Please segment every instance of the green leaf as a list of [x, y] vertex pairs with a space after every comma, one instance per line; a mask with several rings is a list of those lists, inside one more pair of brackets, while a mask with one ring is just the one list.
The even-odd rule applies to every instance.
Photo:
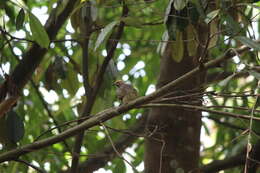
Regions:
[[115, 165], [116, 165], [113, 170], [114, 173], [125, 173], [126, 171], [126, 167], [124, 161], [122, 159], [118, 159], [114, 162], [116, 162]]
[[114, 27], [118, 22], [119, 21], [114, 21], [109, 24], [103, 29], [102, 30], [97, 39], [97, 41], [96, 41], [94, 50], [96, 50], [104, 40], [105, 38], [108, 34]]
[[92, 21], [96, 21], [98, 17], [98, 9], [96, 3], [96, 1], [92, 1], [90, 2], [94, 4], [91, 5], [91, 11], [90, 9], [91, 15], [91, 17]]
[[168, 20], [168, 16], [170, 15], [172, 3], [173, 3], [173, 0], [169, 0], [171, 1], [169, 2], [167, 7], [165, 11], [165, 15], [164, 22], [165, 24]]
[[[220, 35], [216, 34], [210, 38], [210, 43], [209, 41], [208, 49], [215, 47], [219, 38], [219, 36]], [[218, 22], [217, 20], [213, 20], [210, 24], [210, 33], [217, 33], [219, 30], [218, 26]]]
[[37, 18], [37, 17], [32, 14], [34, 13], [29, 13], [29, 23], [32, 34], [33, 39], [42, 47], [44, 48], [48, 48], [50, 43], [49, 37], [45, 29], [38, 19]]
[[134, 16], [127, 16], [129, 17], [125, 17], [121, 19], [123, 21], [129, 26], [142, 27], [143, 26], [143, 22], [144, 22], [142, 18], [137, 18]]
[[188, 2], [187, 0], [175, 0], [174, 3], [174, 8], [179, 11], [183, 9], [185, 6], [186, 8], [186, 6]]
[[197, 32], [196, 31], [193, 26], [194, 25], [189, 24], [191, 25], [188, 25], [187, 30], [187, 40], [190, 40], [187, 43], [187, 47], [189, 56], [195, 56], [197, 52], [198, 43], [197, 43], [196, 39], [198, 36]]
[[11, 141], [15, 143], [22, 139], [22, 138], [24, 135], [24, 127], [23, 120], [19, 117], [17, 113], [13, 111], [11, 111], [7, 113], [6, 126], [6, 130], [8, 139]]
[[259, 72], [252, 70], [247, 71], [251, 74], [250, 75], [254, 76], [257, 80], [260, 80], [260, 73], [257, 73]]
[[175, 42], [173, 44], [173, 51], [172, 58], [175, 60], [173, 61], [180, 62], [182, 60], [184, 52], [184, 46], [182, 36], [182, 32], [178, 31], [176, 35], [176, 37], [177, 37]]
[[192, 2], [196, 8], [198, 13], [199, 13], [201, 18], [204, 19], [206, 18], [206, 15], [205, 15], [203, 6], [201, 1], [199, 0], [190, 0], [191, 4]]
[[168, 31], [166, 30], [165, 30], [162, 37], [162, 42], [159, 43], [157, 47], [157, 50], [156, 50], [158, 54], [163, 55], [164, 52], [166, 48], [167, 44], [167, 43], [169, 39]]
[[21, 10], [20, 10], [16, 19], [16, 29], [19, 30], [23, 27], [23, 25], [25, 17], [25, 13], [23, 9], [21, 7]]
[[218, 9], [219, 10], [210, 11], [212, 12], [208, 13], [205, 19], [205, 22], [208, 24], [219, 14], [220, 10]]
[[260, 6], [256, 5], [258, 4], [248, 3], [238, 3], [237, 6], [246, 6], [246, 7], [250, 6], [251, 8], [255, 8], [259, 10], [260, 10]]
[[244, 36], [238, 36], [234, 38], [239, 41], [243, 44], [255, 50], [260, 51], [260, 44], [255, 41]]
[[72, 70], [72, 67], [68, 67], [68, 69], [66, 75], [66, 79], [61, 81], [61, 86], [68, 91], [70, 95], [75, 95], [79, 87], [79, 81], [78, 83], [77, 73], [74, 73], [76, 72]]
[[224, 16], [223, 19], [225, 19], [226, 24], [227, 28], [226, 33], [228, 35], [232, 35], [237, 34], [237, 33], [242, 31], [244, 28], [240, 26], [238, 22], [234, 20], [232, 16], [228, 15]]

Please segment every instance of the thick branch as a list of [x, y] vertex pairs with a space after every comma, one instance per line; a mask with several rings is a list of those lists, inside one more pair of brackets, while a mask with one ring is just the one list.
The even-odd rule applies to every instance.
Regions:
[[[106, 57], [105, 58], [95, 80], [95, 85], [93, 89], [90, 90], [92, 91], [86, 91], [88, 92], [87, 97], [87, 102], [84, 106], [84, 108], [82, 116], [86, 116], [91, 113], [91, 110], [94, 104], [97, 95], [103, 81], [103, 78], [110, 60], [112, 59], [118, 43], [123, 34], [123, 32], [125, 25], [124, 21], [121, 21], [118, 27], [117, 33], [114, 41], [111, 41], [111, 46]], [[76, 153], [73, 158], [72, 161], [71, 173], [75, 172], [77, 168], [78, 162], [78, 153], [80, 153], [80, 150], [82, 143], [84, 135], [84, 131], [77, 136], [74, 147], [74, 153]], [[122, 17], [126, 17], [128, 13], [128, 9], [126, 5], [123, 5]], [[84, 80], [85, 91], [87, 90], [85, 89], [90, 89], [90, 87], [88, 82]], [[85, 68], [85, 70], [87, 74], [86, 67], [87, 63], [83, 66], [83, 72]]]
[[[116, 156], [112, 146], [110, 145], [109, 145], [102, 150], [95, 154], [95, 155], [99, 156], [97, 157], [88, 159], [87, 161], [79, 165], [79, 173], [91, 173], [100, 168], [104, 167], [107, 163], [109, 161], [113, 160]], [[138, 137], [130, 134], [131, 133], [136, 134], [142, 133], [144, 130], [146, 118], [147, 116], [145, 115], [131, 130], [130, 128], [130, 133], [127, 134], [124, 134], [119, 137], [117, 141], [114, 142], [114, 146], [118, 149], [116, 150], [121, 153], [135, 141]]]
[[[37, 44], [33, 44], [31, 48], [23, 55], [23, 59], [21, 61], [16, 67], [10, 77], [11, 77], [12, 80], [18, 91], [20, 91], [29, 80], [31, 77], [33, 73], [38, 66], [42, 60], [44, 56], [48, 49], [42, 48]], [[77, 2], [73, 0], [70, 0], [63, 11], [62, 11], [60, 15], [56, 18], [54, 14], [55, 13], [57, 9], [53, 10], [53, 11], [46, 23], [45, 28], [51, 40], [54, 39], [57, 34], [58, 31], [65, 22], [70, 13], [73, 9], [74, 5]]]
[[[128, 103], [115, 108], [111, 108], [101, 112], [93, 116], [86, 120], [82, 123], [63, 132], [55, 136], [42, 140], [36, 142], [31, 144], [25, 145], [17, 149], [11, 150], [7, 152], [0, 155], [0, 163], [20, 156], [33, 151], [39, 149], [46, 147], [59, 142], [67, 138], [75, 135], [87, 129], [97, 125], [101, 122], [104, 122], [112, 118], [128, 111], [143, 104], [153, 100], [162, 96], [168, 92], [172, 88], [189, 79], [203, 70], [206, 70], [213, 67], [231, 58], [237, 54], [229, 50], [222, 56], [208, 62], [203, 65], [203, 69], [197, 67], [183, 75], [177, 79], [165, 85], [156, 91], [146, 96], [140, 97], [135, 100]], [[250, 48], [246, 46], [242, 46], [235, 51], [242, 53], [249, 50]]]

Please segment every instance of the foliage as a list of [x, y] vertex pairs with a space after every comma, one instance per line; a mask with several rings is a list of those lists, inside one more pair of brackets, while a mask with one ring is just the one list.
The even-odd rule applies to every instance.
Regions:
[[[188, 56], [194, 56], [198, 45], [198, 34], [195, 30], [199, 21], [208, 26], [211, 32], [208, 45], [205, 45], [208, 52], [209, 60], [217, 58], [229, 49], [233, 50], [242, 45], [249, 46], [252, 50], [242, 54], [235, 52], [237, 56], [216, 68], [208, 69], [207, 83], [200, 84], [209, 94], [204, 95], [205, 106], [214, 106], [216, 110], [260, 117], [256, 96], [259, 92], [258, 83], [260, 74], [258, 53], [260, 45], [259, 41], [255, 41], [259, 33], [258, 16], [260, 3], [253, 3], [249, 1], [216, 1], [216, 7], [200, 3], [196, 0], [183, 1], [179, 0], [171, 1], [140, 1], [130, 0], [126, 1], [129, 11], [127, 18], [121, 16], [123, 6], [121, 1], [108, 1], [96, 0], [78, 1], [65, 23], [58, 32], [55, 39], [49, 38], [45, 23], [47, 17], [56, 18], [64, 9], [67, 2], [50, 0], [34, 1], [29, 0], [19, 1], [6, 0], [0, 6], [0, 23], [1, 33], [0, 38], [1, 78], [6, 79], [6, 73], [10, 76], [25, 54], [32, 45], [37, 44], [41, 47], [47, 49], [44, 59], [37, 68], [31, 79], [22, 90], [22, 95], [11, 113], [12, 117], [10, 122], [10, 115], [0, 119], [0, 131], [1, 153], [5, 153], [10, 149], [32, 143], [40, 136], [41, 139], [54, 136], [76, 124], [75, 122], [62, 126], [58, 129], [47, 131], [51, 128], [76, 119], [81, 115], [84, 105], [87, 101], [84, 91], [83, 80], [88, 80], [91, 87], [95, 87], [95, 82], [112, 41], [120, 22], [125, 22], [125, 27], [114, 54], [113, 59], [105, 72], [91, 115], [118, 104], [113, 83], [116, 79], [122, 79], [131, 83], [137, 88], [141, 96], [145, 95], [156, 83], [159, 72], [160, 58], [163, 54], [168, 41], [172, 42], [173, 49], [177, 56], [174, 60], [180, 62], [188, 49]], [[247, 143], [247, 135], [241, 135], [250, 127], [253, 132], [251, 143], [255, 144], [259, 139], [259, 122], [254, 122], [251, 128], [248, 121], [217, 115], [206, 112], [203, 126], [209, 133], [206, 140], [206, 135], [202, 135], [201, 165], [206, 164], [213, 160], [221, 159], [237, 154]], [[24, 160], [50, 172], [58, 172], [69, 168], [72, 157], [71, 150], [74, 144], [74, 139], [70, 138], [56, 144], [20, 157], [20, 159]], [[82, 147], [80, 161], [82, 162], [90, 158], [94, 154], [111, 144], [104, 128], [96, 126], [88, 130], [85, 135]], [[113, 141], [119, 140], [123, 131], [135, 125], [139, 120], [140, 115], [145, 111], [141, 109], [134, 109], [127, 114], [111, 119], [104, 124], [107, 126], [112, 127], [121, 131], [108, 130]], [[124, 152], [123, 156], [128, 155], [134, 167], [142, 164], [144, 152], [143, 138], [139, 138], [130, 145], [131, 153]], [[0, 168], [0, 172], [27, 172], [31, 168], [19, 163], [10, 161], [3, 164]], [[117, 156], [104, 168], [113, 172], [125, 172], [127, 163]], [[88, 76], [82, 75], [84, 66], [82, 62], [84, 51], [88, 52]], [[84, 50], [83, 44], [87, 31], [92, 33], [89, 39], [88, 50]], [[178, 11], [174, 14], [170, 14], [170, 9], [174, 7]], [[209, 138], [213, 145], [206, 145]], [[189, 30], [188, 35], [183, 35], [185, 30]], [[253, 105], [257, 110], [252, 114]], [[237, 172], [236, 168], [227, 172]], [[184, 42], [189, 42], [186, 48]], [[58, 6], [57, 11], [52, 8]]]

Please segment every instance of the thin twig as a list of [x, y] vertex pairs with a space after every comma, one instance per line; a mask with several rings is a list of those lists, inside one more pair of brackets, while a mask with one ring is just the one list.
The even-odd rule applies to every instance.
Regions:
[[[98, 113], [94, 116], [88, 119], [82, 123], [65, 131], [58, 135], [41, 140], [36, 143], [24, 145], [19, 148], [10, 150], [1, 154], [0, 155], [0, 163], [5, 161], [12, 160], [12, 158], [24, 155], [31, 152], [27, 150], [37, 150], [51, 145], [59, 142], [66, 138], [68, 138], [77, 135], [81, 132], [97, 125], [119, 115], [128, 111], [151, 101], [166, 94], [169, 90], [171, 88], [175, 87], [183, 82], [188, 80], [196, 75], [202, 71], [197, 67], [169, 83], [163, 86], [154, 92], [148, 95], [139, 97], [136, 99], [128, 103], [115, 108], [111, 108], [106, 111], [102, 111]], [[226, 61], [236, 55], [232, 52], [228, 51], [218, 58], [212, 60], [204, 64], [204, 70], [215, 67], [219, 64]], [[240, 53], [242, 53], [250, 50], [249, 46], [242, 46], [236, 49]]]
[[34, 141], [34, 142], [39, 140], [41, 137], [50, 132], [53, 130], [57, 129], [61, 127], [63, 127], [69, 125], [73, 123], [77, 123], [78, 121], [82, 121], [87, 119], [93, 116], [87, 116], [89, 117], [84, 117], [78, 118], [74, 120], [68, 121], [61, 124], [55, 126], [51, 128], [50, 128], [38, 136]]
[[[88, 92], [87, 97], [88, 95], [87, 100], [83, 108], [83, 112], [80, 116], [87, 116], [91, 111], [95, 102], [97, 94], [98, 94], [100, 88], [103, 81], [103, 78], [110, 61], [113, 57], [116, 49], [116, 47], [119, 41], [118, 40], [122, 37], [125, 25], [125, 21], [121, 21], [119, 24], [115, 38], [118, 41], [113, 41], [109, 44], [111, 45], [107, 55], [104, 60], [99, 71], [98, 72], [94, 82], [95, 85], [91, 91], [86, 91]], [[77, 135], [75, 143], [73, 150], [75, 153], [79, 153], [82, 143], [84, 135], [84, 131], [83, 131]], [[71, 173], [75, 172], [77, 168], [78, 163], [78, 159], [79, 158], [75, 157], [72, 160]], [[122, 13], [121, 17], [125, 17], [127, 16], [129, 11], [127, 6], [123, 5]], [[86, 81], [85, 82], [84, 86], [85, 86], [87, 90], [88, 86], [88, 85]]]
[[206, 107], [193, 105], [183, 104], [148, 104], [140, 106], [143, 108], [150, 107], [176, 107], [190, 109], [198, 111], [203, 111], [216, 114], [223, 115], [236, 118], [240, 118], [244, 119], [249, 120], [252, 118], [254, 120], [260, 121], [260, 118], [258, 117], [252, 117], [247, 115], [231, 113], [232, 112], [226, 112], [214, 110], [209, 109]]
[[[52, 114], [49, 108], [48, 109], [48, 105], [45, 101], [37, 86], [32, 79], [30, 81], [32, 85], [35, 90], [35, 91], [39, 98], [45, 110], [46, 110], [49, 117], [49, 118], [53, 120], [53, 122], [57, 128], [58, 132], [61, 133], [62, 131], [60, 127], [59, 128], [59, 124], [58, 122]], [[70, 153], [72, 153], [72, 152], [67, 142], [64, 140], [63, 142], [65, 146]]]
[[[252, 129], [254, 116], [254, 112], [258, 103], [258, 96], [257, 94], [255, 101], [255, 102], [252, 109], [250, 116], [250, 120], [249, 129], [247, 141], [246, 154], [246, 158], [244, 170], [244, 173], [247, 173], [248, 165], [249, 163], [250, 153], [252, 149], [251, 139], [252, 137]], [[257, 85], [259, 86], [255, 89], [257, 90], [260, 85]]]
[[[30, 79], [30, 81], [37, 94], [43, 105], [43, 106], [47, 112], [48, 115], [53, 121], [58, 130], [59, 134], [60, 133], [63, 131], [58, 127], [58, 123], [54, 117], [49, 109], [47, 104], [43, 98], [42, 94], [39, 92], [38, 88], [32, 79]], [[13, 48], [11, 44], [8, 39], [4, 36], [8, 43], [8, 45], [12, 54], [19, 63], [20, 61], [20, 60], [18, 56], [14, 53]], [[70, 148], [66, 141], [64, 140], [63, 142], [68, 151], [71, 152]], [[4, 31], [0, 28], [1, 32], [5, 32], [3, 34], [6, 34], [12, 38], [13, 38], [10, 34]]]
[[165, 147], [165, 143], [166, 144], [164, 140], [161, 140], [162, 144], [161, 150], [160, 153], [160, 162], [159, 169], [159, 173], [162, 173], [162, 169], [163, 159], [163, 152]]
[[103, 127], [106, 134], [111, 144], [111, 145], [113, 148], [116, 154], [117, 154], [119, 158], [123, 159], [126, 163], [130, 165], [134, 171], [138, 173], [138, 171], [135, 167], [134, 165], [133, 165], [120, 154], [116, 148], [112, 139], [107, 128], [106, 127], [103, 123], [101, 123], [99, 124]]
[[47, 173], [47, 172], [40, 168], [28, 162], [17, 158], [18, 159], [13, 159], [14, 161], [25, 164], [26, 165], [29, 167], [30, 167], [36, 170], [37, 172], [42, 173]]

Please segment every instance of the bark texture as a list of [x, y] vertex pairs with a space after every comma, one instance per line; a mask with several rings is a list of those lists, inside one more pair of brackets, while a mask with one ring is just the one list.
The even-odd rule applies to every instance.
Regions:
[[[179, 108], [153, 108], [150, 112], [147, 123], [147, 129], [148, 133], [152, 133], [152, 139], [150, 138], [145, 140], [145, 173], [172, 173], [181, 171], [184, 172], [198, 172], [199, 160], [200, 137], [201, 123], [201, 111], [191, 111]], [[182, 61], [178, 63], [173, 60], [175, 54], [172, 50], [172, 45], [168, 43], [165, 53], [161, 61], [159, 79], [158, 78], [157, 89], [174, 80], [199, 65], [197, 63], [203, 49], [198, 47], [197, 55], [192, 58], [188, 54], [187, 45], [184, 46], [184, 53]], [[196, 93], [204, 80], [203, 73], [191, 79], [186, 81], [177, 87], [169, 90], [169, 93], [175, 93], [170, 96], [182, 95], [190, 93], [193, 89]], [[177, 102], [187, 102], [191, 105], [191, 98], [187, 98], [182, 100], [178, 100]], [[197, 99], [195, 104], [202, 104]], [[200, 40], [204, 42], [205, 38]]]

